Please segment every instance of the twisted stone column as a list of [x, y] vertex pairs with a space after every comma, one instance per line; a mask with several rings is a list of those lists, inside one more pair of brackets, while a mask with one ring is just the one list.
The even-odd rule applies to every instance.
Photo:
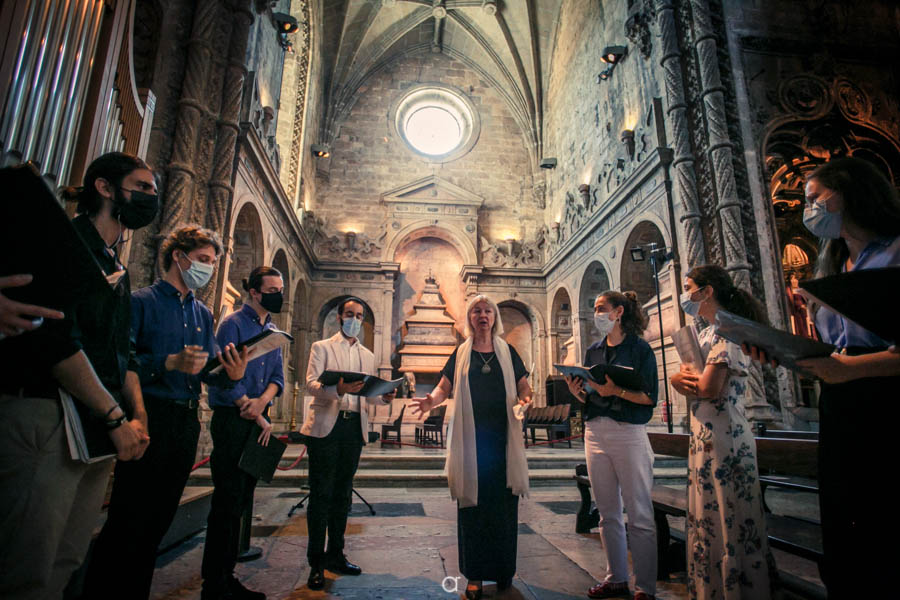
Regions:
[[681, 207], [680, 220], [684, 226], [686, 258], [688, 267], [704, 264], [706, 260], [705, 246], [701, 228], [701, 214], [699, 206], [696, 175], [694, 165], [695, 161], [691, 143], [689, 130], [690, 126], [687, 114], [688, 107], [685, 97], [681, 59], [672, 0], [657, 0], [656, 9], [661, 36], [662, 58], [660, 63], [664, 70], [665, 85], [668, 102], [667, 114], [674, 145], [674, 158], [672, 163], [674, 171], [674, 190]]
[[710, 165], [717, 192], [718, 200], [716, 208], [721, 226], [726, 269], [731, 272], [737, 286], [749, 292], [751, 288], [749, 269], [740, 212], [740, 201], [737, 195], [732, 158], [732, 144], [728, 131], [723, 88], [718, 61], [716, 37], [711, 23], [708, 0], [691, 0], [695, 38], [701, 87], [701, 93], [709, 140]]
[[[255, 17], [250, 6], [250, 0], [235, 0], [232, 5], [232, 23], [226, 70], [223, 83], [221, 109], [216, 129], [216, 143], [211, 173], [209, 181], [208, 208], [206, 216], [206, 227], [221, 234], [226, 242], [226, 249], [230, 244], [230, 232], [226, 231], [226, 220], [232, 200], [233, 191], [232, 182], [235, 167], [234, 162], [240, 129], [239, 121], [247, 70], [244, 63], [249, 39], [250, 29]], [[208, 304], [212, 301], [215, 290], [215, 286], [209, 286], [204, 292], [203, 300]]]
[[166, 186], [166, 195], [160, 227], [162, 233], [169, 232], [189, 214], [195, 177], [194, 158], [200, 123], [204, 112], [208, 110], [203, 98], [213, 60], [212, 42], [218, 22], [220, 2], [206, 1], [196, 4], [181, 97], [178, 102], [172, 157], [167, 167], [168, 179]]

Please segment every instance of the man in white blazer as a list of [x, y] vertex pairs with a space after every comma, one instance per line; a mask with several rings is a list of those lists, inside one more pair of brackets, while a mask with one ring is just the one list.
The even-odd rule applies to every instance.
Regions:
[[[347, 298], [338, 307], [339, 332], [330, 338], [312, 344], [306, 379], [307, 391], [313, 398], [300, 432], [308, 438], [310, 496], [307, 509], [308, 541], [307, 557], [311, 568], [308, 583], [309, 589], [321, 589], [324, 585], [324, 569], [348, 575], [360, 575], [361, 568], [347, 560], [343, 552], [347, 517], [352, 501], [352, 483], [368, 433], [365, 403], [376, 399], [356, 396], [364, 382], [344, 383], [342, 378], [335, 386], [325, 386], [317, 380], [324, 371], [350, 371], [375, 375], [375, 356], [357, 340], [364, 315], [363, 303], [355, 298]], [[386, 403], [391, 402], [395, 394], [389, 394], [379, 397]]]

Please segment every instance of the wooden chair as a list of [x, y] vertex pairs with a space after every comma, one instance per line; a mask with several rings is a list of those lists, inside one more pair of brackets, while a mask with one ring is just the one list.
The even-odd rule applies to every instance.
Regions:
[[416, 443], [423, 444], [434, 444], [444, 448], [444, 438], [443, 429], [446, 411], [446, 404], [433, 410], [425, 420], [416, 427]]
[[401, 428], [406, 405], [404, 404], [397, 418], [391, 423], [382, 425], [381, 440], [381, 447], [385, 447], [385, 441], [389, 441], [388, 434], [392, 433], [396, 433], [396, 441], [399, 448], [401, 440]]

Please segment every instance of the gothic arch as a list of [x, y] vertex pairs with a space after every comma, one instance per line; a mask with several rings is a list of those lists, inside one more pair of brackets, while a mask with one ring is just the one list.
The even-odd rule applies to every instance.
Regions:
[[242, 279], [246, 278], [252, 269], [263, 264], [265, 252], [265, 243], [261, 218], [259, 212], [253, 204], [248, 201], [241, 206], [233, 223], [232, 234], [231, 262], [228, 273], [229, 282], [236, 290], [242, 290]]
[[594, 260], [586, 267], [581, 280], [578, 307], [578, 321], [581, 345], [581, 355], [598, 336], [593, 326], [593, 318], [594, 302], [599, 294], [611, 288], [610, 279], [605, 265], [598, 260]]
[[[572, 335], [572, 307], [571, 294], [565, 286], [560, 286], [555, 290], [551, 306], [549, 330], [551, 341], [551, 353], [552, 363], [558, 363], [566, 358], [564, 349], [566, 343]], [[576, 357], [575, 361], [580, 363], [580, 358]]]
[[[633, 247], [656, 243], [658, 248], [666, 248], [666, 242], [660, 229], [655, 223], [646, 220], [638, 223], [630, 232], [622, 251], [620, 270], [620, 287], [621, 291], [634, 290], [637, 294], [639, 303], [644, 304], [654, 297], [656, 287], [655, 278], [652, 272], [648, 256], [641, 262], [632, 261], [630, 251]], [[656, 269], [658, 273], [661, 269], [662, 263], [657, 261]]]
[[389, 257], [394, 262], [397, 253], [402, 247], [411, 241], [425, 237], [433, 237], [444, 240], [454, 246], [463, 258], [464, 264], [478, 264], [478, 255], [475, 247], [463, 231], [459, 230], [451, 225], [438, 224], [436, 220], [423, 219], [408, 224], [397, 232], [390, 240], [382, 256]]

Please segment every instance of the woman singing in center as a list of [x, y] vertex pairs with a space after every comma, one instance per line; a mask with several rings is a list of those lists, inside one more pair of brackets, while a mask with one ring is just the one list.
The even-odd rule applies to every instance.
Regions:
[[483, 580], [496, 581], [499, 591], [510, 587], [516, 568], [518, 516], [518, 497], [528, 495], [529, 483], [522, 428], [513, 408], [526, 405], [531, 401], [532, 391], [527, 379], [528, 372], [515, 349], [500, 338], [503, 329], [497, 305], [485, 295], [477, 295], [469, 301], [466, 312], [466, 340], [449, 358], [442, 371], [440, 381], [431, 393], [411, 401], [414, 413], [423, 414], [443, 402], [453, 390], [455, 402], [449, 428], [446, 470], [452, 498], [458, 502], [458, 539], [460, 572], [469, 579], [465, 594], [468, 600], [481, 598]]

